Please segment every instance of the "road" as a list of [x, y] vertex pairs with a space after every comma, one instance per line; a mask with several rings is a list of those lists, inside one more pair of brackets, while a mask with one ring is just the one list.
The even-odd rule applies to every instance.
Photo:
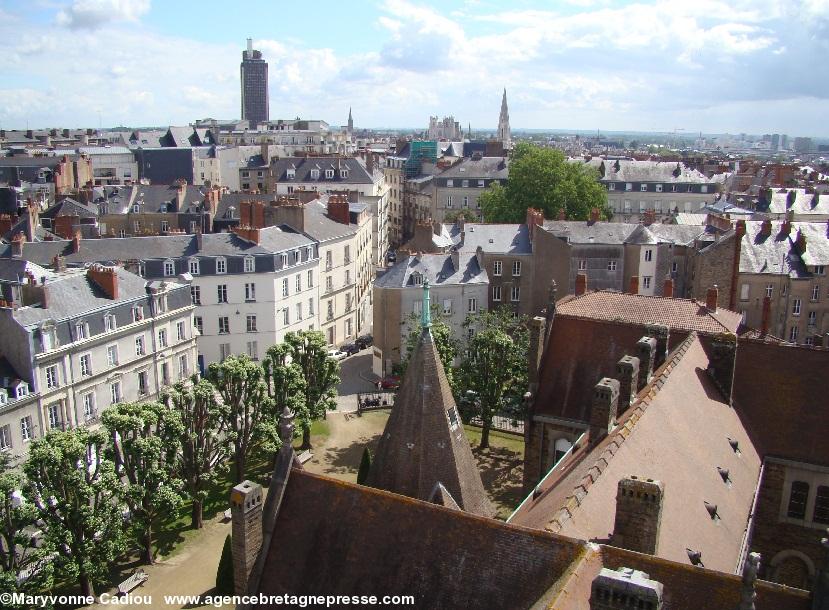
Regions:
[[338, 387], [337, 411], [357, 411], [357, 392], [370, 392], [376, 390], [372, 382], [378, 378], [371, 371], [372, 348], [368, 348], [348, 357], [340, 362], [340, 372], [341, 382]]

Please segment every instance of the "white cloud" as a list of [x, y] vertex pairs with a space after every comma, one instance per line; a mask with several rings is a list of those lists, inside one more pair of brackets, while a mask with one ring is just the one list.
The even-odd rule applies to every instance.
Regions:
[[97, 29], [109, 22], [119, 22], [124, 21], [135, 22], [150, 10], [150, 0], [74, 0], [71, 5], [59, 11], [56, 18], [58, 24], [73, 29]]

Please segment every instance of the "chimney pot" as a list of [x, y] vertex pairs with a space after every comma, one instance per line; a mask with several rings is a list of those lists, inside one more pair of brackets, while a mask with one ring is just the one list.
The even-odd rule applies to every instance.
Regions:
[[761, 228], [760, 235], [767, 237], [771, 235], [772, 229], [772, 223], [770, 219], [765, 219], [762, 223]]
[[639, 371], [640, 359], [634, 356], [625, 355], [618, 361], [616, 370], [620, 385], [619, 414], [623, 413], [627, 410], [634, 400], [638, 390]]
[[593, 402], [590, 416], [588, 432], [590, 443], [594, 444], [606, 436], [616, 423], [619, 395], [619, 381], [607, 377], [600, 380], [594, 388]]
[[718, 288], [716, 284], [707, 290], [706, 297], [706, 307], [709, 311], [713, 312], [717, 312], [718, 296]]
[[614, 546], [637, 552], [653, 555], [657, 553], [664, 492], [663, 482], [642, 477], [630, 476], [619, 481], [617, 489], [616, 510], [612, 540]]
[[578, 296], [585, 294], [587, 286], [587, 276], [585, 272], [579, 272], [576, 277], [575, 288], [575, 295]]
[[600, 212], [599, 208], [593, 208], [591, 209], [590, 216], [590, 224], [595, 223], [599, 221], [600, 219]]

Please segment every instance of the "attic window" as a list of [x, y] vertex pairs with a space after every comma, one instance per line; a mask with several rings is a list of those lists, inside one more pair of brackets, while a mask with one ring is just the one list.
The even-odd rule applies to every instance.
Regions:
[[717, 470], [723, 481], [725, 483], [730, 486], [731, 482], [729, 470], [717, 466]]
[[450, 428], [452, 431], [456, 430], [459, 426], [459, 420], [457, 411], [455, 407], [450, 407], [447, 411], [447, 415], [450, 426]]
[[686, 551], [690, 561], [694, 566], [704, 567], [701, 557], [701, 552], [686, 548]]
[[705, 507], [711, 519], [716, 522], [720, 520], [720, 517], [717, 511], [717, 504], [712, 504], [704, 500]]
[[295, 177], [295, 169], [288, 169], [286, 173], [286, 177], [289, 179], [294, 179]]
[[334, 177], [335, 172], [333, 169], [330, 169], [326, 170], [326, 178], [329, 179], [333, 179]]
[[340, 172], [340, 177], [344, 179], [348, 178], [348, 170], [346, 169], [341, 169]]
[[411, 277], [412, 277], [412, 281], [414, 285], [422, 285], [423, 283], [423, 278], [422, 274], [418, 273], [414, 273]]
[[319, 178], [319, 170], [317, 169], [312, 169], [310, 173], [312, 181], [313, 180], [318, 180]]
[[140, 213], [140, 206], [139, 204], [135, 204], [133, 207], [133, 212], [136, 213]]
[[738, 441], [729, 437], [728, 440], [729, 444], [734, 452], [735, 454], [739, 455], [741, 452]]

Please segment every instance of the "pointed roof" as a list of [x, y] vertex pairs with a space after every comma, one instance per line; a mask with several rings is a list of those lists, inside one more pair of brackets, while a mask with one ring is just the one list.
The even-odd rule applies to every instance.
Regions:
[[437, 482], [429, 499], [430, 502], [449, 508], [460, 510], [460, 508], [448, 490], [444, 487], [442, 483]]
[[[442, 484], [462, 510], [491, 518], [494, 512], [485, 491], [442, 364], [430, 330], [429, 316], [424, 315], [420, 339], [412, 355], [394, 406], [380, 441], [367, 482], [371, 486], [422, 500], [430, 500], [437, 484]], [[424, 300], [424, 311], [428, 310], [428, 301]], [[428, 287], [424, 287], [424, 293], [428, 294]]]

